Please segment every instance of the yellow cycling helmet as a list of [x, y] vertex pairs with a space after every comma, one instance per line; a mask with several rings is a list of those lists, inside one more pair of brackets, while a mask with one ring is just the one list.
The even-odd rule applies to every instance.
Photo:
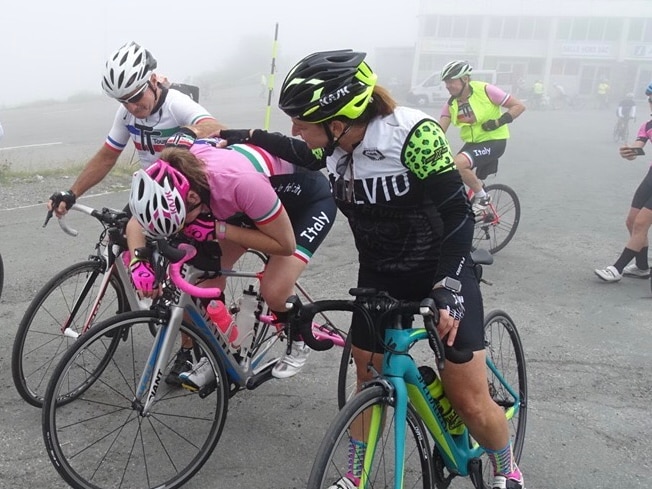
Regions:
[[311, 123], [319, 123], [340, 116], [353, 120], [357, 118], [363, 113], [371, 98], [378, 77], [364, 61], [366, 53], [349, 50], [338, 50], [314, 53], [304, 58], [290, 70], [281, 87], [278, 107], [289, 116]]

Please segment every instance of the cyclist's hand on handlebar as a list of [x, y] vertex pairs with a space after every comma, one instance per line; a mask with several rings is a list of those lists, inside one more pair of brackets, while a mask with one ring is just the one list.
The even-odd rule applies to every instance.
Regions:
[[68, 211], [76, 202], [76, 195], [71, 189], [66, 191], [61, 191], [53, 193], [50, 197], [47, 206], [49, 211], [48, 215], [51, 217], [52, 212], [59, 218], [65, 215]]
[[444, 288], [436, 288], [431, 291], [429, 295], [435, 302], [439, 311], [439, 321], [437, 324], [437, 329], [441, 338], [446, 340], [445, 345], [452, 346], [456, 336], [460, 321], [464, 315], [464, 311], [463, 296]]
[[500, 122], [497, 120], [489, 120], [483, 123], [482, 123], [481, 127], [486, 131], [492, 131], [500, 127]]
[[142, 296], [153, 298], [157, 297], [160, 291], [157, 283], [156, 282], [156, 275], [151, 265], [148, 261], [138, 260], [131, 260], [130, 269], [131, 277], [135, 287]]

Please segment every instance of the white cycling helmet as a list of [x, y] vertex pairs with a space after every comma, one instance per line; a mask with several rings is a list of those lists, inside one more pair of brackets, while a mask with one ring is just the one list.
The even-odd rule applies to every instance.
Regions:
[[115, 99], [123, 99], [147, 83], [157, 66], [157, 63], [151, 53], [133, 41], [124, 45], [112, 54], [106, 63], [105, 72], [102, 81], [102, 88], [109, 96]]
[[441, 80], [444, 81], [452, 79], [458, 79], [470, 74], [472, 70], [471, 65], [467, 61], [461, 60], [456, 60], [448, 62], [442, 69], [441, 74]]
[[184, 225], [186, 214], [185, 200], [191, 187], [185, 176], [166, 162], [162, 160], [158, 160], [145, 170], [138, 170], [134, 175], [132, 182], [129, 203], [132, 214], [151, 237], [168, 237], [180, 231]]

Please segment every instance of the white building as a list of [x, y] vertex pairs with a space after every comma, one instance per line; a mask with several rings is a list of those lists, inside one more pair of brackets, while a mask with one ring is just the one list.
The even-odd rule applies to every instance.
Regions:
[[412, 72], [412, 83], [416, 84], [438, 70], [451, 59], [467, 59], [477, 69], [499, 71], [498, 85], [510, 85], [515, 92], [519, 85], [527, 92], [536, 80], [542, 80], [547, 90], [555, 84], [563, 85], [569, 95], [581, 94], [586, 95], [594, 94], [598, 83], [605, 78], [610, 83], [613, 100], [631, 91], [642, 98], [645, 86], [652, 81], [652, 0], [438, 0], [421, 0], [419, 15], [419, 31]]

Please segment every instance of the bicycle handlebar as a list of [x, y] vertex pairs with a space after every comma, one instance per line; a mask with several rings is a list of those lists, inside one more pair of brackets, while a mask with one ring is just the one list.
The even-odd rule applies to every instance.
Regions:
[[465, 363], [472, 358], [474, 352], [458, 350], [444, 345], [435, 327], [438, 321], [438, 313], [435, 303], [430, 297], [418, 302], [398, 301], [384, 292], [379, 292], [374, 289], [366, 289], [354, 288], [348, 292], [356, 298], [352, 300], [322, 300], [303, 305], [297, 295], [289, 297], [286, 305], [291, 311], [290, 317], [293, 324], [297, 326], [306, 344], [314, 350], [321, 351], [331, 348], [334, 343], [330, 340], [321, 340], [314, 337], [312, 333], [312, 321], [315, 315], [324, 311], [336, 311], [361, 312], [367, 320], [368, 324], [373, 324], [373, 319], [370, 315], [370, 311], [397, 314], [419, 315], [423, 316], [430, 346], [435, 355], [438, 368], [443, 370], [445, 358], [454, 363]]
[[[118, 225], [119, 221], [127, 218], [127, 214], [125, 212], [107, 208], [103, 208], [99, 210], [89, 206], [77, 203], [76, 203], [68, 210], [74, 210], [90, 216], [94, 217], [104, 224], [111, 225]], [[60, 227], [66, 234], [75, 237], [80, 233], [75, 229], [69, 226], [64, 215], [57, 219]], [[51, 210], [47, 212], [47, 215], [43, 227], [46, 227], [48, 223], [53, 216], [53, 211]]]
[[186, 243], [180, 243], [177, 249], [164, 239], [159, 239], [157, 243], [158, 250], [163, 256], [170, 260], [169, 273], [172, 282], [182, 291], [194, 297], [205, 298], [216, 298], [220, 296], [222, 292], [220, 288], [202, 288], [187, 282], [181, 274], [180, 271], [184, 263], [190, 260], [196, 255], [197, 251], [195, 247]]

